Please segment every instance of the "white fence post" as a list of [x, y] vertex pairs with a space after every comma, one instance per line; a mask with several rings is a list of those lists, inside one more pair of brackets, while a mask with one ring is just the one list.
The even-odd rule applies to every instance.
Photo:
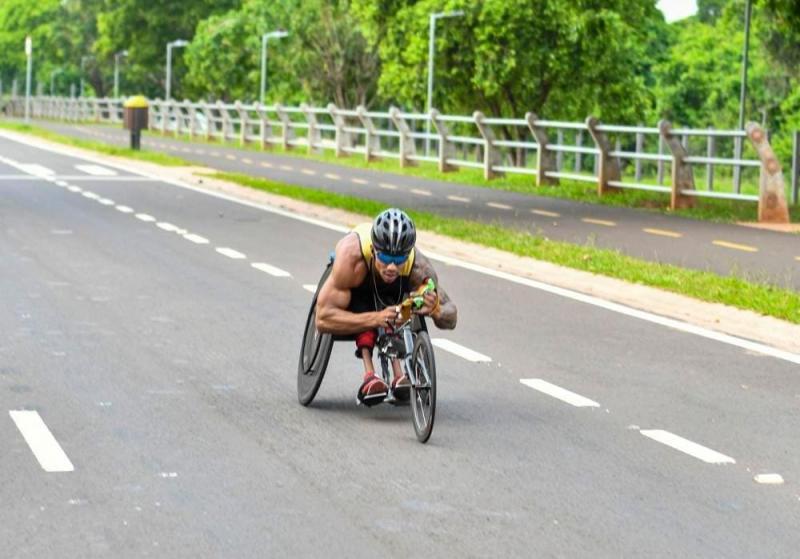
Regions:
[[661, 136], [672, 154], [672, 187], [670, 208], [674, 210], [677, 209], [693, 207], [695, 202], [693, 197], [684, 195], [681, 191], [688, 190], [694, 190], [695, 186], [692, 167], [683, 161], [688, 155], [687, 151], [679, 138], [672, 134], [672, 126], [669, 121], [661, 120], [658, 127]]
[[339, 112], [335, 104], [329, 103], [327, 107], [335, 127], [335, 153], [336, 157], [342, 157], [346, 156], [345, 147], [349, 147], [351, 144], [350, 134], [345, 131], [346, 123], [345, 119]]
[[610, 155], [612, 149], [610, 141], [606, 135], [597, 129], [600, 123], [598, 119], [590, 115], [586, 120], [586, 125], [599, 153], [599, 160], [597, 176], [598, 180], [598, 196], [601, 196], [615, 189], [608, 182], [620, 180], [620, 169], [618, 159]]
[[544, 128], [540, 127], [535, 122], [539, 119], [535, 113], [529, 112], [524, 116], [528, 126], [537, 143], [537, 186], [558, 184], [559, 178], [549, 177], [547, 173], [556, 171], [556, 158], [552, 151], [548, 150], [549, 138]]
[[247, 142], [247, 138], [248, 118], [246, 112], [242, 107], [242, 103], [238, 100], [234, 103], [234, 107], [239, 117], [240, 126], [239, 133], [239, 140], [240, 146], [244, 146]]
[[281, 104], [275, 103], [275, 110], [281, 124], [282, 132], [281, 136], [283, 149], [289, 151], [291, 148], [290, 140], [292, 139], [293, 133], [292, 129], [290, 125], [290, 120], [287, 112], [283, 108]]
[[306, 103], [302, 103], [300, 107], [306, 118], [308, 126], [307, 131], [307, 150], [309, 154], [321, 152], [321, 134], [318, 125], [316, 115]]
[[789, 215], [785, 195], [785, 184], [781, 166], [776, 157], [774, 152], [769, 143], [767, 135], [761, 126], [754, 122], [749, 122], [746, 127], [748, 137], [756, 150], [761, 161], [759, 185], [758, 222], [781, 223], [789, 223]]
[[267, 107], [257, 102], [255, 106], [259, 117], [259, 138], [262, 151], [270, 146], [269, 139], [272, 135], [272, 128], [271, 123], [267, 116]]
[[439, 137], [438, 162], [438, 167], [440, 172], [448, 172], [456, 170], [456, 167], [447, 162], [449, 159], [453, 159], [455, 155], [455, 149], [453, 143], [448, 140], [449, 135], [449, 130], [445, 123], [439, 118], [440, 112], [435, 109], [431, 109], [429, 113], [429, 117], [434, 125], [436, 131]]
[[410, 158], [416, 154], [415, 143], [413, 139], [410, 135], [411, 131], [406, 121], [402, 117], [399, 108], [392, 106], [389, 110], [389, 114], [392, 121], [399, 134], [399, 159], [400, 167], [415, 166], [416, 162]]
[[365, 158], [367, 162], [377, 158], [376, 153], [380, 151], [380, 139], [376, 132], [372, 119], [366, 114], [367, 110], [363, 105], [359, 105], [356, 109], [356, 112], [359, 119], [366, 132], [365, 137]]
[[495, 137], [493, 132], [489, 126], [484, 123], [485, 115], [480, 111], [473, 112], [473, 118], [478, 129], [484, 141], [484, 152], [483, 156], [484, 174], [484, 178], [489, 180], [498, 176], [504, 175], [504, 173], [494, 170], [494, 167], [501, 164], [500, 154], [495, 147]]

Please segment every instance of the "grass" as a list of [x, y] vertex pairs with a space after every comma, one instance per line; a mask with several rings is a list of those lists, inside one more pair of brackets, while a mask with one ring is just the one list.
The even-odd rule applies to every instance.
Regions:
[[34, 135], [49, 140], [114, 156], [120, 156], [167, 166], [188, 166], [194, 164], [182, 159], [158, 152], [117, 147], [99, 142], [74, 138], [53, 132], [43, 128], [31, 125], [0, 120], [0, 128]]
[[[673, 211], [669, 209], [669, 194], [625, 189], [620, 189], [602, 197], [597, 196], [596, 183], [562, 179], [558, 185], [546, 186], [537, 186], [533, 177], [522, 175], [508, 175], [491, 180], [484, 179], [481, 169], [463, 168], [455, 172], [441, 172], [436, 165], [428, 162], [419, 162], [418, 166], [401, 168], [398, 162], [392, 159], [381, 159], [367, 162], [363, 156], [351, 155], [339, 158], [329, 151], [310, 155], [304, 148], [285, 150], [282, 146], [274, 145], [266, 152], [357, 168], [373, 170], [469, 186], [507, 191], [603, 205], [631, 208], [671, 215], [677, 215], [697, 219], [720, 222], [757, 221], [757, 203], [715, 199], [696, 199], [696, 207]], [[195, 135], [193, 139], [186, 135], [168, 137], [186, 142], [218, 145], [259, 152], [264, 152], [259, 145], [252, 143], [241, 145], [236, 140], [225, 143]], [[723, 184], [726, 189], [731, 181], [730, 176], [718, 172], [715, 180], [718, 190]], [[705, 187], [704, 170], [697, 168], [694, 182], [699, 190]], [[800, 205], [790, 206], [790, 217], [793, 222], [800, 221]], [[743, 191], [753, 191], [757, 186], [744, 184]], [[655, 177], [641, 181], [655, 184]], [[632, 180], [632, 177], [623, 177], [623, 180]]]
[[[662, 289], [712, 303], [720, 303], [800, 324], [800, 293], [763, 282], [735, 276], [722, 276], [709, 272], [686, 269], [671, 265], [644, 261], [623, 254], [617, 251], [548, 240], [541, 236], [498, 226], [439, 216], [429, 213], [409, 211], [420, 229], [572, 268]], [[238, 174], [216, 173], [215, 177], [259, 190], [316, 204], [347, 210], [370, 218], [385, 208], [380, 202]]]

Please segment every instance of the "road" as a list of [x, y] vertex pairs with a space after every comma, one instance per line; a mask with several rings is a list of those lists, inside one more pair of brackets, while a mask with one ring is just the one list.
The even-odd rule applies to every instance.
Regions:
[[[457, 330], [432, 334], [486, 356], [490, 361], [474, 361], [438, 348], [439, 403], [436, 427], [429, 445], [416, 443], [407, 407], [356, 408], [359, 367], [348, 344], [337, 344], [318, 398], [309, 409], [296, 403], [295, 376], [301, 332], [311, 296], [305, 286], [315, 283], [341, 230], [90, 161], [45, 151], [0, 137], [0, 333], [0, 439], [6, 449], [0, 462], [0, 536], [6, 557], [356, 557], [429, 555], [435, 557], [792, 557], [800, 544], [800, 451], [797, 447], [800, 356], [776, 357], [767, 347], [753, 350], [612, 310], [523, 282], [505, 280], [454, 261], [437, 262], [440, 279], [460, 308]], [[756, 483], [757, 474], [780, 474], [784, 484]]]
[[[795, 290], [800, 289], [800, 237], [796, 234], [755, 229], [732, 224], [715, 223], [627, 208], [598, 205], [430, 180], [365, 169], [357, 169], [319, 161], [238, 148], [233, 145], [192, 143], [149, 133], [142, 141], [146, 149], [179, 156], [184, 159], [227, 172], [236, 172], [380, 201], [387, 204], [453, 217], [495, 223], [540, 234], [555, 240], [614, 249], [638, 258], [721, 274], [743, 276], [755, 281], [765, 281]], [[42, 121], [37, 124], [66, 135], [99, 141], [113, 145], [127, 145], [130, 140], [123, 129], [106, 125], [78, 125]]]

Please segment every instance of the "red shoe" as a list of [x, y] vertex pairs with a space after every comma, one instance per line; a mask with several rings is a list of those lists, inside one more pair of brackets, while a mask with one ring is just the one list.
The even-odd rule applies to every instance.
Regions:
[[381, 403], [386, 397], [388, 393], [388, 386], [382, 379], [373, 374], [367, 374], [358, 392], [358, 401], [370, 407]]
[[392, 387], [394, 397], [399, 401], [408, 401], [410, 397], [410, 393], [411, 383], [407, 376], [404, 373], [402, 376], [393, 380]]

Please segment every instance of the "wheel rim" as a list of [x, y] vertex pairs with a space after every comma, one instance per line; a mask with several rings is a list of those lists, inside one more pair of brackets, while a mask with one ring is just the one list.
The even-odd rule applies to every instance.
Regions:
[[429, 347], [424, 344], [420, 344], [417, 349], [417, 354], [414, 359], [415, 375], [418, 381], [417, 385], [412, 387], [412, 410], [415, 430], [418, 438], [421, 442], [426, 442], [431, 434], [435, 410], [435, 387], [432, 375]]

